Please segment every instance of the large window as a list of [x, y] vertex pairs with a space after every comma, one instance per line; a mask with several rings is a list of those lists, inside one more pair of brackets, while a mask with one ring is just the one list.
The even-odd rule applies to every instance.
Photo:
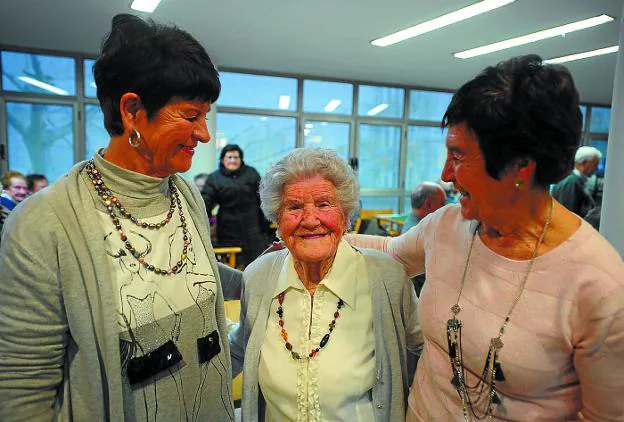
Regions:
[[329, 148], [334, 150], [347, 162], [349, 155], [349, 145], [350, 125], [346, 123], [319, 121], [310, 120], [305, 122], [304, 127], [304, 147]]
[[72, 152], [74, 143], [73, 136], [73, 106], [6, 102], [6, 115], [8, 126], [8, 146], [9, 168], [26, 174], [35, 173], [43, 174], [54, 180], [64, 173], [71, 167], [75, 160]]
[[[201, 150], [209, 155], [204, 172], [214, 171], [213, 158], [226, 143], [237, 143], [244, 149], [246, 162], [262, 174], [278, 159], [296, 147], [320, 147], [333, 149], [351, 164], [357, 163], [363, 206], [367, 208], [391, 208], [398, 212], [409, 206], [409, 192], [421, 181], [439, 179], [445, 157], [444, 132], [438, 126], [452, 97], [451, 93], [406, 86], [387, 86], [370, 82], [309, 79], [302, 76], [254, 74], [236, 70], [220, 72], [222, 91], [216, 106], [216, 128], [210, 128], [215, 140]], [[8, 158], [0, 161], [0, 173], [10, 168], [26, 172], [41, 172], [52, 181], [68, 170], [76, 161], [92, 157], [97, 150], [107, 145], [109, 136], [104, 128], [93, 76], [94, 59], [80, 55], [29, 51], [8, 48], [0, 51], [1, 80], [0, 103], [0, 143], [5, 146]], [[586, 118], [582, 143], [595, 145], [606, 154], [610, 107], [585, 105], [580, 108]]]
[[412, 120], [421, 120], [426, 121], [441, 122], [444, 114], [450, 103], [452, 97], [451, 93], [416, 90], [410, 90], [409, 113], [409, 118]]
[[228, 144], [238, 144], [244, 152], [244, 160], [246, 164], [256, 168], [262, 176], [270, 166], [295, 147], [295, 137], [296, 119], [288, 117], [266, 116], [226, 113], [219, 113], [217, 121], [217, 133], [216, 140], [217, 144], [216, 161], [218, 163], [220, 153], [223, 147]]
[[446, 151], [445, 142], [446, 130], [436, 127], [410, 126], [408, 131], [405, 188], [408, 193], [412, 190], [420, 183], [426, 181], [436, 182], [440, 179], [441, 173], [446, 157]]
[[76, 79], [75, 74], [75, 60], [72, 58], [43, 55], [30, 54], [6, 51], [1, 51], [2, 71], [2, 82], [3, 90], [51, 95], [70, 96], [75, 94]]
[[104, 127], [103, 114], [99, 105], [91, 104], [87, 104], [85, 107], [85, 138], [86, 142], [85, 151], [85, 159], [89, 159], [93, 157], [98, 150], [107, 146], [110, 138]]
[[331, 82], [312, 80], [305, 80], [303, 84], [304, 88], [303, 99], [303, 104], [304, 112], [319, 113], [326, 113], [348, 115], [352, 114], [353, 98], [353, 85], [346, 83]]
[[220, 72], [220, 79], [223, 87], [217, 104], [222, 107], [238, 107], [268, 109], [287, 111], [294, 111], [297, 107], [297, 80], [292, 78], [274, 77], [240, 73]]
[[362, 188], [377, 189], [385, 189], [398, 188], [399, 184], [400, 136], [401, 132], [400, 127], [396, 126], [373, 125], [369, 124], [362, 124], [360, 127], [360, 137], [359, 180]]
[[592, 107], [591, 113], [590, 126], [590, 131], [593, 133], [608, 133], [610, 120], [611, 110], [610, 108], [602, 107]]
[[97, 89], [94, 78], [93, 71], [93, 67], [95, 63], [95, 60], [84, 60], [83, 64], [84, 78], [84, 95], [87, 97], [91, 97], [95, 98], [97, 94]]
[[403, 112], [404, 90], [401, 88], [396, 88], [375, 86], [361, 85], [359, 88], [359, 95], [358, 114], [361, 116], [399, 118], [403, 118]]

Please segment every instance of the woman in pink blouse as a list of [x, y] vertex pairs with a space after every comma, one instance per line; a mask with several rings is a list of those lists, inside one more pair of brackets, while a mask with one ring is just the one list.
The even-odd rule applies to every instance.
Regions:
[[536, 55], [515, 58], [487, 69], [456, 91], [442, 122], [448, 128], [446, 161], [441, 178], [454, 183], [461, 195], [460, 204], [444, 207], [398, 238], [351, 236], [349, 242], [386, 251], [403, 264], [410, 276], [425, 272], [428, 279], [422, 292], [419, 311], [425, 346], [410, 393], [407, 421], [448, 421], [491, 420], [520, 421], [567, 421], [571, 420], [624, 421], [624, 290], [624, 265], [618, 253], [587, 223], [551, 198], [548, 188], [571, 172], [582, 124], [579, 97], [570, 74], [563, 66], [544, 65]]

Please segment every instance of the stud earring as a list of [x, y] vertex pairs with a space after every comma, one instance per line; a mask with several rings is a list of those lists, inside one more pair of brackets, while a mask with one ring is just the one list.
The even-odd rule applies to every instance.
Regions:
[[515, 184], [516, 188], [520, 190], [523, 189], [524, 185], [524, 182], [520, 179], [518, 180], [517, 180]]
[[141, 136], [139, 132], [135, 129], [133, 129], [128, 138], [129, 143], [133, 148], [137, 148], [139, 145], [141, 141]]

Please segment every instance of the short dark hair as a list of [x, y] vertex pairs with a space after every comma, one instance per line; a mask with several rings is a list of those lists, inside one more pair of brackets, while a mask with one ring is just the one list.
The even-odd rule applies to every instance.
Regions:
[[573, 168], [574, 156], [580, 142], [582, 119], [579, 103], [579, 96], [569, 71], [561, 65], [545, 65], [539, 56], [529, 55], [514, 58], [487, 68], [473, 79], [462, 86], [454, 95], [442, 121], [442, 127], [463, 124], [475, 134], [485, 161], [487, 172], [492, 177], [498, 179], [505, 168], [516, 159], [533, 159], [536, 163], [534, 186], [544, 189], [568, 175]]
[[26, 177], [27, 187], [28, 185], [28, 190], [31, 191], [34, 187], [36, 182], [43, 181], [47, 181], [47, 179], [45, 175], [39, 174], [28, 174]]
[[243, 157], [244, 159], [244, 154], [242, 149], [236, 144], [226, 144], [228, 145], [224, 146], [220, 153], [220, 157], [219, 159], [221, 164], [227, 152], [234, 151], [238, 151], [240, 156], [241, 161], [241, 165], [244, 164]]
[[139, 96], [149, 118], [154, 117], [160, 109], [176, 96], [182, 99], [215, 102], [219, 96], [221, 87], [217, 71], [206, 51], [190, 34], [174, 26], [166, 26], [128, 14], [120, 14], [113, 17], [111, 30], [103, 42], [100, 55], [93, 68], [94, 76], [97, 87], [97, 94], [104, 116], [104, 125], [111, 136], [120, 135], [124, 132], [119, 107], [120, 98], [124, 93], [133, 92]]

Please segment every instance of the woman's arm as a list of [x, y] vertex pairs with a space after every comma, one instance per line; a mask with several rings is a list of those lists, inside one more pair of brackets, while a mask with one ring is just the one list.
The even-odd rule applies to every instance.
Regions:
[[425, 271], [425, 254], [423, 240], [424, 222], [427, 220], [423, 220], [417, 225], [413, 227], [404, 234], [397, 237], [389, 237], [353, 234], [346, 235], [346, 239], [350, 244], [360, 247], [375, 249], [385, 253], [391, 256], [398, 262], [402, 264], [407, 274], [411, 277], [421, 274]]
[[57, 260], [55, 244], [43, 234], [40, 226], [22, 213], [12, 216], [7, 221], [0, 251], [0, 421], [49, 421], [53, 419], [57, 391], [62, 382], [67, 344], [69, 340], [67, 320], [64, 311], [62, 293], [57, 277], [58, 269], [52, 267]]
[[596, 303], [588, 310], [583, 309], [583, 303], [579, 303], [579, 312], [583, 325], [582, 336], [576, 345], [574, 353], [574, 365], [580, 380], [582, 399], [582, 409], [580, 413], [587, 420], [596, 422], [601, 421], [624, 421], [624, 402], [621, 397], [624, 392], [624, 287], [620, 282], [620, 286]]

